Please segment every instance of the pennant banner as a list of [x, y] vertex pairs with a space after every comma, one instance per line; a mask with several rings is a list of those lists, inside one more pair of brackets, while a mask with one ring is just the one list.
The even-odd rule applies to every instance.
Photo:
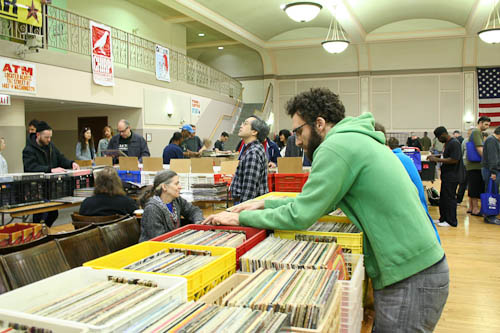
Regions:
[[0, 91], [6, 91], [24, 93], [36, 93], [36, 65], [32, 63], [10, 59], [8, 58], [0, 57], [0, 68], [2, 71], [0, 75]]
[[112, 47], [111, 28], [94, 22], [90, 21], [90, 29], [91, 51], [92, 63], [93, 79], [96, 84], [106, 86], [114, 86], [114, 73]]
[[40, 27], [42, 26], [43, 18], [41, 0], [0, 0], [0, 17], [3, 18], [35, 26]]
[[169, 49], [163, 47], [159, 45], [156, 45], [156, 78], [159, 80], [170, 82], [169, 63]]

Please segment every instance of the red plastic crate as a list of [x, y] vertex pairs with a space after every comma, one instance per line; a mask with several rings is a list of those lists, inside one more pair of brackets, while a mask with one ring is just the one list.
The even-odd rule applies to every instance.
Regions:
[[166, 240], [187, 230], [215, 230], [213, 229], [222, 230], [228, 230], [245, 231], [247, 240], [242, 244], [236, 248], [236, 268], [239, 269], [239, 257], [241, 256], [251, 249], [267, 237], [266, 230], [247, 227], [216, 226], [194, 224], [190, 224], [159, 236], [152, 239], [149, 241], [154, 241], [161, 242]]
[[233, 178], [234, 178], [234, 174], [214, 174], [214, 183], [216, 184], [226, 182], [229, 187], [231, 183]]
[[276, 174], [272, 173], [268, 173], [268, 184], [269, 192], [273, 192], [275, 191], [274, 180], [274, 175]]
[[15, 245], [29, 242], [37, 239], [42, 237], [42, 225], [37, 223], [14, 223], [4, 226], [0, 227], [0, 247]]
[[309, 173], [297, 174], [283, 174], [277, 173], [274, 177], [274, 192], [301, 192], [302, 188], [306, 182], [308, 178]]

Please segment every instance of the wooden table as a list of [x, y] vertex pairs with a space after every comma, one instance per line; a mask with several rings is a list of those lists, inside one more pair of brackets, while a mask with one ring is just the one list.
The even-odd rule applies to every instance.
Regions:
[[53, 211], [76, 206], [80, 206], [81, 202], [69, 203], [65, 203], [52, 201], [50, 202], [42, 203], [30, 205], [7, 209], [0, 209], [0, 213], [2, 216], [2, 226], [6, 225], [4, 220], [6, 214], [10, 214], [11, 220], [7, 224], [11, 222], [16, 218], [23, 218], [24, 222], [24, 216]]

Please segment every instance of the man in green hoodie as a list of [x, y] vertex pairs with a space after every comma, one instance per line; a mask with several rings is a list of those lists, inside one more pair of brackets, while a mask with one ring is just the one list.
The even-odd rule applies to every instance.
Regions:
[[292, 118], [297, 145], [303, 148], [308, 158], [312, 159], [312, 168], [307, 182], [298, 197], [281, 200], [269, 200], [241, 205], [236, 212], [225, 212], [210, 216], [203, 222], [207, 224], [242, 225], [259, 228], [305, 230], [321, 217], [339, 207], [363, 233], [366, 270], [373, 282], [375, 303], [375, 331], [380, 332], [431, 332], [437, 324], [448, 295], [449, 273], [446, 259], [412, 182], [398, 158], [386, 147], [384, 134], [374, 130], [374, 119], [371, 113], [365, 113], [358, 117], [345, 117], [345, 110], [337, 95], [326, 89], [312, 89], [299, 95], [287, 103], [287, 112]]

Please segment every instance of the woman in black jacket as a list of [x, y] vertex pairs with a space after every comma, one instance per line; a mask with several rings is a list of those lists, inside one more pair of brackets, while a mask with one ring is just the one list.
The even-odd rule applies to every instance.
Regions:
[[108, 166], [95, 174], [95, 183], [94, 196], [85, 199], [81, 204], [79, 214], [87, 216], [108, 216], [117, 214], [122, 215], [130, 215], [138, 208], [136, 202], [132, 199], [126, 196], [120, 179], [115, 169]]
[[[180, 196], [181, 187], [178, 175], [173, 171], [168, 170], [160, 172], [155, 176], [154, 184], [147, 189], [140, 200], [141, 204], [144, 208], [144, 212], [141, 221], [141, 234], [139, 240], [141, 242], [148, 240], [178, 228], [182, 225], [193, 223], [198, 223], [204, 219], [202, 212], [199, 208], [188, 202]], [[181, 224], [181, 215], [185, 220]]]

